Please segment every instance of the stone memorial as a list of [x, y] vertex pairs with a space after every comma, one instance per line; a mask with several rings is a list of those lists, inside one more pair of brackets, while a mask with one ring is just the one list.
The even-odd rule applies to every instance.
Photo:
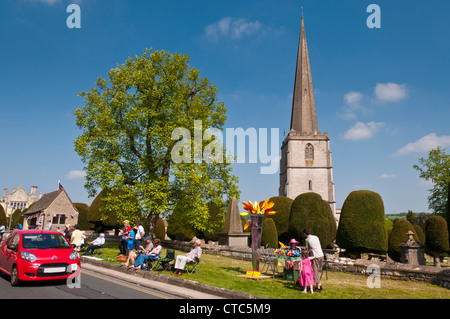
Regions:
[[406, 264], [415, 265], [426, 265], [426, 260], [424, 254], [424, 247], [421, 243], [416, 241], [413, 237], [414, 233], [411, 230], [406, 234], [410, 237], [406, 241], [399, 245], [401, 250], [401, 262]]
[[219, 245], [224, 245], [236, 247], [248, 247], [248, 238], [251, 234], [243, 232], [243, 229], [237, 199], [233, 197], [230, 201], [226, 216], [223, 232], [218, 233]]

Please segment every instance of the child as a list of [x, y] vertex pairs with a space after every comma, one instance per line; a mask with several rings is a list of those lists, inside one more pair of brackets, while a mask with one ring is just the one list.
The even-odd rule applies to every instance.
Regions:
[[313, 256], [309, 258], [308, 249], [302, 249], [301, 255], [302, 261], [301, 259], [302, 267], [300, 275], [300, 286], [304, 287], [303, 293], [307, 293], [307, 286], [310, 286], [311, 294], [313, 294], [314, 277], [313, 268], [312, 268], [310, 260], [315, 259], [315, 254], [313, 250]]
[[135, 232], [136, 228], [137, 227], [133, 228], [126, 238], [127, 240], [127, 252], [129, 252], [133, 250], [135, 237]]

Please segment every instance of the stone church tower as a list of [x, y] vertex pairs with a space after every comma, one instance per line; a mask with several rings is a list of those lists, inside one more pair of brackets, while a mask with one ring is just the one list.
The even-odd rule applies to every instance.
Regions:
[[308, 192], [318, 193], [324, 200], [328, 202], [336, 219], [336, 207], [330, 146], [330, 139], [327, 133], [319, 132], [308, 51], [303, 17], [302, 17], [295, 78], [290, 130], [283, 142], [281, 149], [280, 180], [279, 195], [288, 197], [293, 199], [300, 194]]

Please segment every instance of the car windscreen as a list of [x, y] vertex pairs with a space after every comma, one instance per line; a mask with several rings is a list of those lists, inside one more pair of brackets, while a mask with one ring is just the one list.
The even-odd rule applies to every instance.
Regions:
[[22, 241], [22, 247], [25, 249], [66, 249], [71, 248], [71, 246], [62, 234], [58, 234], [32, 233], [30, 234], [23, 234]]

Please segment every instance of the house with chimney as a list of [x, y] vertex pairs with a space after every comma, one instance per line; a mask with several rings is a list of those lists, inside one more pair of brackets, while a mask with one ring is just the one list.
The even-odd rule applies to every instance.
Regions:
[[66, 224], [74, 225], [78, 223], [78, 217], [79, 213], [64, 188], [60, 188], [59, 190], [49, 193], [43, 195], [28, 211], [23, 214], [24, 220], [23, 229], [45, 229], [49, 221], [52, 223], [51, 230], [63, 229]]

